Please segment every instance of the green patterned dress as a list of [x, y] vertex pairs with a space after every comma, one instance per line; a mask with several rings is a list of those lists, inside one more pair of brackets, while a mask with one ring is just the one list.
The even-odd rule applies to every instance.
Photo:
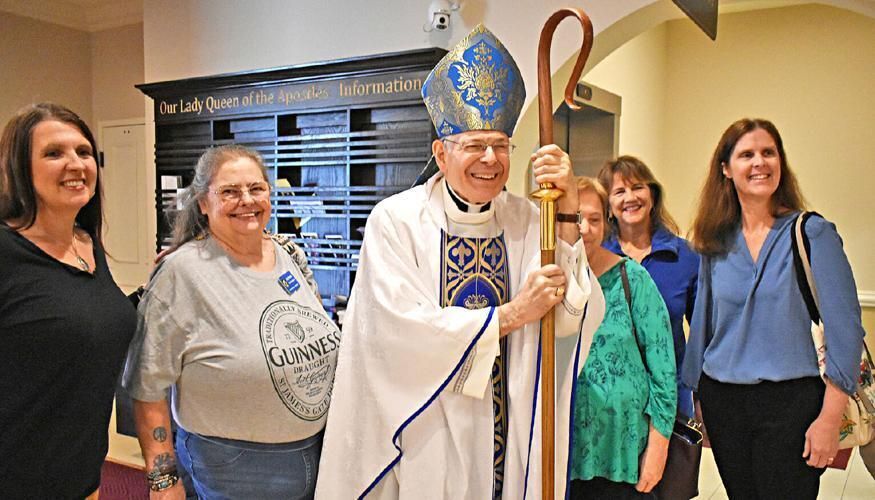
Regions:
[[598, 278], [606, 300], [606, 311], [604, 319], [594, 336], [589, 355], [577, 382], [574, 410], [571, 479], [588, 480], [598, 476], [616, 482], [638, 483], [639, 457], [646, 447], [650, 421], [663, 436], [670, 437], [677, 406], [676, 369], [671, 328], [666, 306], [655, 284], [645, 269], [633, 261], [623, 258], [627, 269], [638, 336], [651, 373], [647, 374], [632, 332], [629, 310], [624, 294], [619, 263]]

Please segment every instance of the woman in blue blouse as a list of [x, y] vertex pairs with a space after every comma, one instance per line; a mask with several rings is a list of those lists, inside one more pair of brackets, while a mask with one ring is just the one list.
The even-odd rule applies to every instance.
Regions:
[[812, 217], [805, 226], [811, 246], [811, 265], [818, 290], [828, 348], [826, 368], [827, 383], [820, 378], [810, 330], [810, 319], [796, 280], [791, 247], [791, 229], [804, 203], [795, 177], [789, 168], [779, 132], [770, 121], [743, 119], [732, 124], [722, 136], [713, 155], [693, 228], [692, 246], [702, 254], [697, 298], [682, 374], [683, 383], [696, 390], [720, 475], [730, 498], [777, 498], [816, 499], [821, 473], [837, 452], [842, 411], [855, 388], [863, 335], [861, 312], [851, 269], [834, 225], [818, 217]]
[[[605, 232], [607, 195], [602, 187], [592, 179], [580, 178], [578, 184], [581, 219], [580, 230], [588, 260], [605, 296], [606, 310], [604, 319], [594, 335], [588, 358], [578, 379], [574, 408], [573, 447], [571, 451], [571, 500], [654, 498], [652, 490], [662, 477], [676, 410], [676, 368], [667, 311], [654, 282], [643, 268], [633, 261], [620, 257], [601, 246]], [[621, 270], [624, 265], [628, 276], [631, 307], [625, 296]], [[632, 327], [637, 329], [637, 342]]]
[[[696, 296], [699, 261], [699, 256], [691, 250], [687, 241], [678, 236], [678, 227], [664, 205], [664, 190], [651, 171], [641, 160], [632, 156], [621, 156], [615, 160], [607, 162], [599, 172], [599, 180], [608, 192], [610, 209], [610, 235], [603, 245], [609, 250], [621, 256], [628, 256], [643, 266], [653, 279], [668, 309], [673, 337], [675, 357], [679, 368], [684, 357], [686, 339], [683, 327], [684, 315], [690, 322]], [[678, 412], [688, 417], [694, 415], [691, 391], [678, 383]]]

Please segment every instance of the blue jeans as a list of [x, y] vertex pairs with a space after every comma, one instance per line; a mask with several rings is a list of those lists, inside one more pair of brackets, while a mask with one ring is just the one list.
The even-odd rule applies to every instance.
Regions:
[[232, 499], [313, 499], [322, 444], [322, 432], [298, 442], [274, 444], [250, 442], [198, 435], [178, 427], [176, 439], [176, 450], [178, 463], [191, 478], [192, 485], [198, 497], [205, 500]]

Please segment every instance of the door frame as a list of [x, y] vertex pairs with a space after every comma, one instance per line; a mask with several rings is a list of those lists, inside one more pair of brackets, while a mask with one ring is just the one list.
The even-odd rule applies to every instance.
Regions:
[[[134, 118], [129, 118], [109, 120], [99, 120], [97, 123], [97, 135], [98, 149], [103, 161], [103, 154], [105, 150], [104, 145], [105, 130], [109, 128], [132, 126], [143, 126], [144, 134], [146, 130], [146, 121], [145, 117], [136, 117]], [[143, 198], [147, 202], [151, 196], [147, 188], [148, 182], [148, 174], [147, 163], [149, 159], [146, 142], [144, 139], [144, 157], [146, 161], [142, 164], [137, 166], [136, 174], [138, 187], [142, 190]], [[142, 258], [138, 265], [148, 266], [152, 260], [149, 244], [149, 240], [148, 235], [138, 235]], [[124, 283], [119, 283], [120, 288], [126, 293], [133, 291], [136, 286], [132, 284]], [[148, 224], [148, 208], [146, 211], [147, 217], [140, 221], [141, 230], [147, 230]], [[101, 162], [101, 167], [104, 165], [102, 160]]]

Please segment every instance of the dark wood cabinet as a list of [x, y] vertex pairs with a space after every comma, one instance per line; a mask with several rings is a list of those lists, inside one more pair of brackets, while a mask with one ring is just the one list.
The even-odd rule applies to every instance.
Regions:
[[197, 159], [206, 147], [237, 142], [261, 152], [273, 186], [271, 230], [291, 236], [306, 249], [327, 309], [332, 310], [339, 296], [342, 302], [353, 284], [366, 219], [377, 201], [410, 187], [428, 160], [435, 133], [419, 93], [427, 74], [446, 52], [435, 48], [240, 73], [138, 85], [139, 89], [155, 100], [156, 207], [158, 224], [157, 249], [166, 248], [177, 189], [189, 184]]

